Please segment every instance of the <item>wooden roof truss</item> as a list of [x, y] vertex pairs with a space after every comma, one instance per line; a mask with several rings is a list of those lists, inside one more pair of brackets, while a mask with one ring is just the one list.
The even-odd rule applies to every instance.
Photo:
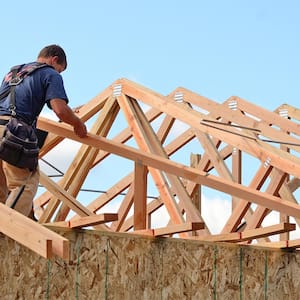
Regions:
[[[141, 234], [153, 236], [176, 236], [182, 238], [250, 244], [254, 241], [259, 245], [281, 248], [290, 247], [296, 248], [300, 246], [300, 239], [291, 239], [290, 231], [297, 231], [300, 219], [300, 207], [297, 200], [297, 190], [300, 184], [300, 161], [299, 157], [300, 143], [299, 110], [285, 104], [272, 112], [248, 102], [240, 97], [232, 96], [221, 104], [180, 87], [168, 95], [164, 96], [126, 79], [119, 79], [94, 98], [79, 108], [78, 116], [91, 125], [87, 138], [79, 139], [68, 125], [40, 117], [38, 127], [49, 132], [46, 142], [39, 155], [43, 159], [65, 139], [71, 139], [81, 144], [66, 172], [57, 181], [41, 171], [40, 183], [46, 189], [34, 199], [35, 213], [41, 225], [73, 228], [90, 227], [103, 230]], [[205, 187], [227, 197], [231, 204], [232, 211], [220, 232], [212, 233], [202, 214], [206, 208], [202, 200]], [[118, 178], [100, 194], [82, 193], [85, 184], [92, 174], [95, 179], [93, 188], [102, 189], [107, 176]], [[115, 156], [126, 162], [127, 168], [110, 163], [110, 173], [101, 171], [101, 166]], [[273, 212], [278, 212], [278, 222], [265, 226], [264, 221]], [[157, 227], [153, 220], [162, 210], [165, 225]], [[275, 242], [272, 238], [273, 234], [280, 236]], [[148, 197], [155, 189], [156, 197]]]

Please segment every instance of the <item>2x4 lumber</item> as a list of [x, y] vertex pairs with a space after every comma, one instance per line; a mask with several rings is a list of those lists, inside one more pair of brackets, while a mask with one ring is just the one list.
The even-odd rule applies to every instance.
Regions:
[[146, 222], [147, 216], [146, 212], [147, 200], [147, 175], [148, 171], [146, 167], [139, 162], [135, 162], [135, 166], [134, 187], [134, 197], [133, 195], [134, 203], [134, 230], [146, 229]]
[[[80, 108], [76, 113], [79, 118], [83, 121], [87, 121], [89, 119], [103, 107], [107, 99], [111, 93], [110, 87], [109, 87]], [[65, 138], [54, 134], [50, 132], [43, 147], [42, 148], [39, 153], [39, 156], [42, 157], [48, 153], [52, 149]], [[37, 207], [42, 207], [48, 203], [50, 199], [49, 192], [45, 192], [34, 200]]]
[[163, 120], [158, 130], [156, 135], [157, 135], [159, 142], [160, 140], [161, 145], [163, 145], [175, 122], [175, 119], [172, 117], [168, 115], [166, 115]]
[[[132, 139], [132, 133], [129, 127], [128, 127], [122, 131], [113, 138], [113, 140], [120, 143], [124, 143], [130, 139], [131, 137]], [[159, 117], [162, 113], [156, 109], [152, 108], [150, 110], [146, 112], [147, 119], [150, 123], [151, 122]], [[94, 162], [93, 167], [96, 165], [108, 156], [111, 154], [105, 151], [101, 150], [100, 150]]]
[[[233, 181], [238, 183], [242, 183], [242, 152], [238, 149], [234, 149], [232, 155], [232, 177]], [[232, 197], [232, 211], [236, 206], [240, 200], [241, 199], [235, 198], [237, 197]]]
[[[187, 192], [191, 195], [191, 197], [192, 201], [195, 206], [195, 207], [200, 213], [201, 215], [201, 187], [199, 184], [195, 184], [195, 185], [192, 191], [189, 192], [186, 185]], [[199, 154], [193, 154], [193, 152], [190, 156], [190, 166], [194, 168], [197, 168], [201, 160], [201, 155]]]
[[118, 214], [114, 213], [104, 213], [100, 214], [84, 217], [79, 218], [75, 220], [63, 221], [48, 223], [43, 224], [43, 225], [48, 226], [53, 226], [58, 228], [61, 227], [76, 229], [84, 227], [94, 226], [102, 224], [109, 222], [116, 221], [118, 218]]
[[[98, 210], [112, 199], [118, 194], [124, 191], [129, 186], [133, 179], [133, 172], [126, 176], [108, 190], [107, 189], [106, 193], [100, 196], [90, 203], [87, 207], [90, 211], [96, 212]], [[182, 147], [192, 139], [193, 139], [195, 135], [193, 129], [189, 129], [182, 134], [177, 137], [171, 142], [166, 147], [167, 154], [170, 155], [177, 151], [178, 149]], [[117, 138], [119, 139], [114, 138], [114, 141], [124, 143], [127, 139], [129, 135], [124, 134], [123, 138]], [[40, 198], [36, 199], [38, 207], [47, 204], [40, 200]], [[102, 154], [107, 152], [100, 150], [96, 160], [100, 161], [104, 157], [100, 155], [100, 151]]]
[[261, 228], [251, 229], [240, 232], [236, 232], [224, 234], [219, 234], [208, 236], [197, 237], [197, 239], [206, 240], [204, 241], [225, 242], [241, 242], [260, 238], [278, 234], [285, 232], [292, 231], [296, 229], [296, 225], [295, 224], [287, 223], [281, 223], [279, 224], [273, 225]]
[[[276, 111], [278, 114], [280, 111], [281, 110], [287, 110], [288, 116], [289, 117], [297, 120], [300, 121], [300, 109], [292, 106], [288, 104], [284, 104], [280, 106]], [[299, 124], [295, 122], [295, 126], [297, 126], [298, 130], [298, 135], [300, 135], [300, 128]]]
[[[240, 199], [239, 203], [237, 204], [222, 230], [222, 233], [227, 233], [236, 231], [237, 228], [243, 218], [250, 207], [251, 204], [252, 203], [243, 199]], [[260, 189], [266, 180], [270, 173], [273, 168], [270, 166], [266, 168], [262, 163], [259, 169], [256, 173], [249, 186], [250, 189], [260, 190]]]
[[186, 222], [188, 223], [179, 224], [169, 225], [165, 227], [152, 229], [138, 230], [137, 230], [131, 233], [138, 234], [148, 235], [152, 236], [159, 237], [167, 235], [171, 235], [178, 234], [186, 232], [194, 231], [204, 229], [205, 226], [203, 222]]
[[[271, 172], [272, 175], [271, 180], [265, 192], [272, 195], [277, 195], [278, 191], [282, 185], [286, 177], [286, 173], [285, 173], [280, 170], [274, 168]], [[254, 212], [251, 218], [247, 223], [246, 225], [246, 229], [253, 229], [259, 227], [262, 223], [266, 215], [268, 214], [269, 210], [268, 208], [259, 205]]]
[[205, 152], [208, 156], [214, 167], [220, 176], [228, 180], [233, 180], [232, 175], [224, 162], [217, 149], [210, 137], [206, 134], [201, 132], [201, 131], [196, 130], [196, 135], [200, 142]]
[[[90, 211], [95, 212], [106, 204], [118, 194], [122, 193], [129, 186], [133, 180], [133, 172], [132, 172], [126, 176], [109, 189], [106, 192], [106, 193], [100, 196], [90, 203], [87, 207]], [[165, 148], [168, 155], [170, 155], [175, 152], [182, 147], [192, 139], [193, 139], [195, 135], [193, 129], [189, 129], [182, 134], [177, 137], [169, 144]], [[128, 139], [123, 138], [122, 140], [121, 138], [115, 139], [114, 137], [114, 141], [123, 143]], [[99, 156], [100, 152], [108, 153], [100, 150], [97, 159], [103, 160]], [[43, 204], [38, 202], [40, 206]], [[39, 200], [39, 198], [36, 199]]]
[[275, 125], [282, 129], [284, 131], [288, 132], [293, 133], [299, 136], [300, 134], [300, 126], [296, 122], [292, 122], [291, 120], [284, 118], [280, 116], [276, 113], [263, 108], [258, 106], [243, 99], [239, 97], [234, 97], [234, 98], [237, 102], [238, 108], [243, 111], [245, 111], [250, 114], [257, 117], [265, 122], [269, 124]]
[[[203, 222], [200, 212], [196, 210], [194, 205], [183, 184], [179, 177], [171, 174], [166, 174], [167, 178], [176, 194], [179, 199], [179, 208], [184, 210], [187, 216], [187, 221], [199, 222]], [[146, 121], [145, 116], [135, 100], [131, 100], [132, 106], [142, 125], [143, 126], [145, 138], [144, 141], [146, 141], [148, 150], [163, 157], [168, 158], [168, 156], [157, 137], [152, 129]]]
[[[66, 173], [62, 181], [62, 187], [75, 197], [78, 193], [85, 179], [89, 172], [98, 153], [99, 149], [85, 145], [83, 144], [80, 149]], [[106, 102], [97, 119], [93, 125], [90, 132], [96, 135], [106, 136], [108, 133], [119, 111], [119, 107], [117, 103], [113, 97], [110, 97]], [[65, 220], [69, 212], [69, 207], [63, 203], [64, 204], [60, 207], [55, 220], [60, 221]]]
[[118, 218], [118, 214], [114, 213], [104, 213], [97, 215], [93, 215], [85, 217], [81, 217], [81, 218], [76, 220], [70, 221], [70, 227], [73, 228], [80, 228], [90, 226], [94, 226], [109, 222], [116, 221]]
[[[175, 224], [179, 224], [184, 222], [184, 219], [174, 198], [167, 182], [160, 170], [149, 167], [149, 171], [160, 193], [162, 199], [172, 219]], [[125, 96], [121, 95], [118, 99], [118, 101], [123, 112], [129, 123], [131, 124], [133, 136], [134, 136], [137, 143], [143, 152], [151, 152], [151, 148], [149, 149], [147, 143], [148, 137], [144, 134], [142, 126], [140, 123], [141, 121], [138, 116], [132, 105]]]
[[297, 239], [293, 240], [280, 241], [266, 242], [262, 242], [255, 244], [255, 246], [262, 247], [274, 248], [275, 250], [277, 248], [281, 249], [296, 248], [300, 248], [300, 239]]
[[[278, 193], [281, 198], [291, 202], [293, 203], [297, 203], [297, 201], [290, 189], [288, 184], [286, 183], [284, 183], [280, 189]], [[298, 226], [300, 226], [300, 219], [295, 218], [295, 220]]]
[[[94, 214], [90, 211], [78, 201], [70, 195], [67, 192], [54, 182], [45, 174], [41, 171], [40, 172], [40, 181], [43, 186], [47, 189], [56, 197], [67, 204], [71, 209], [79, 215], [82, 216], [87, 216], [92, 215]], [[39, 220], [40, 223], [46, 223], [50, 221], [49, 215], [51, 215], [52, 214], [47, 215], [44, 213]], [[47, 204], [50, 205], [51, 203]]]
[[189, 128], [180, 134], [173, 140], [167, 145], [165, 146], [165, 150], [168, 155], [169, 156], [170, 156], [183, 147], [188, 143], [195, 138], [195, 132], [193, 128]]
[[[297, 177], [300, 177], [300, 158], [292, 156], [292, 155], [258, 140], [254, 140], [250, 136], [246, 139], [244, 134], [242, 138], [239, 131], [232, 128], [229, 133], [219, 129], [200, 124], [201, 119], [207, 119], [207, 116], [204, 115], [191, 109], [189, 113], [183, 112], [179, 104], [172, 101], [149, 90], [126, 79], [122, 79], [116, 82], [122, 85], [122, 91], [130, 97], [138, 99], [146, 104], [157, 108], [179, 120], [193, 127], [211, 135], [248, 153], [256, 157], [263, 162], [270, 159], [272, 165], [284, 171]], [[265, 147], [261, 147], [263, 143]]]
[[40, 255], [45, 258], [52, 258], [53, 254], [67, 260], [69, 259], [69, 241], [58, 234], [46, 228], [5, 205], [0, 202], [0, 231], [6, 235]]
[[[191, 103], [207, 110], [210, 112], [209, 116], [211, 117], [222, 116], [233, 123], [255, 129], [260, 130], [262, 135], [268, 137], [272, 140], [285, 142], [291, 144], [290, 147], [296, 151], [300, 151], [299, 144], [299, 140], [283, 132], [281, 132], [270, 126], [276, 119], [276, 125], [284, 126], [284, 128], [290, 128], [290, 126], [295, 129], [300, 133], [299, 125], [291, 124], [291, 122], [286, 123], [284, 119], [282, 122], [282, 118], [277, 115], [274, 119], [274, 113], [247, 102], [235, 96], [231, 97], [222, 104], [220, 104], [190, 91], [184, 88], [179, 88], [174, 91], [174, 93], [178, 92], [183, 93], [184, 99]], [[228, 104], [233, 101], [238, 101], [237, 110], [233, 110], [228, 107]], [[258, 115], [261, 121], [246, 114], [240, 114], [239, 109], [247, 113], [249, 109], [254, 116]], [[269, 122], [264, 122], [267, 115]]]
[[297, 178], [295, 177], [291, 179], [287, 184], [290, 191], [293, 192], [297, 190], [299, 188], [300, 184], [300, 178]]
[[129, 187], [125, 197], [124, 198], [118, 210], [118, 214], [119, 216], [118, 220], [112, 223], [110, 228], [115, 231], [120, 231], [120, 229], [124, 222], [132, 206], [134, 199], [134, 187], [133, 182]]
[[201, 171], [173, 161], [157, 155], [144, 152], [136, 149], [127, 145], [120, 144], [102, 137], [93, 135], [88, 133], [85, 138], [80, 138], [75, 135], [71, 127], [65, 124], [55, 122], [45, 118], [39, 117], [38, 126], [40, 128], [71, 139], [83, 143], [96, 147], [115, 154], [124, 158], [134, 161], [140, 160], [143, 164], [190, 180], [195, 182], [234, 196], [245, 199], [247, 201], [262, 205], [276, 211], [280, 211], [288, 215], [300, 218], [300, 206], [294, 203], [289, 203], [289, 202], [274, 196], [263, 193], [252, 188], [242, 186], [241, 184], [236, 183], [211, 175]]
[[[163, 203], [160, 198], [156, 198], [158, 199], [153, 200], [149, 203], [147, 203], [147, 215], [150, 215], [157, 210], [162, 206], [163, 206]], [[121, 227], [119, 231], [124, 232], [128, 231], [133, 228], [133, 217], [131, 216], [128, 218], [123, 222]], [[151, 218], [148, 218], [148, 228], [151, 228]]]

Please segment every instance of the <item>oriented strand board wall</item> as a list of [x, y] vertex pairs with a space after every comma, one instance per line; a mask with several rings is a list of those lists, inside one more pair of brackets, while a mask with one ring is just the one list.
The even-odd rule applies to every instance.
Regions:
[[171, 300], [178, 299], [231, 299], [300, 299], [300, 253], [294, 252], [273, 251], [260, 249], [250, 246], [242, 246], [165, 238], [147, 238], [134, 235], [102, 232], [84, 231], [68, 231], [61, 233], [71, 241], [71, 259], [68, 263], [60, 259], [46, 260], [6, 237], [0, 237], [0, 285], [1, 299], [90, 299], [136, 300], [145, 299], [150, 300], [167, 299]]

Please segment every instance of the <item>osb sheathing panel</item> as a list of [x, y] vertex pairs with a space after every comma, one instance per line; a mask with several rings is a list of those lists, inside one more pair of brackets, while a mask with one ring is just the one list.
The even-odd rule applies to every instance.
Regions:
[[288, 252], [268, 250], [247, 246], [230, 245], [169, 238], [150, 238], [127, 234], [87, 231], [59, 232], [71, 241], [71, 259], [67, 262], [59, 258], [47, 260], [6, 237], [0, 238], [0, 283], [1, 299], [120, 299], [124, 300], [143, 299], [151, 300], [162, 299], [231, 299], [300, 299], [300, 254], [296, 252]]

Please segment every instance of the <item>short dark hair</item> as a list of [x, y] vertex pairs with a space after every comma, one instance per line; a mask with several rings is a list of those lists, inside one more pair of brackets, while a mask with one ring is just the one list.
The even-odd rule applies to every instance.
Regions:
[[65, 52], [59, 45], [53, 44], [54, 45], [49, 45], [43, 48], [40, 52], [37, 58], [42, 57], [46, 58], [56, 56], [58, 57], [57, 63], [61, 65], [64, 64], [65, 64], [65, 69], [67, 66], [67, 61]]

